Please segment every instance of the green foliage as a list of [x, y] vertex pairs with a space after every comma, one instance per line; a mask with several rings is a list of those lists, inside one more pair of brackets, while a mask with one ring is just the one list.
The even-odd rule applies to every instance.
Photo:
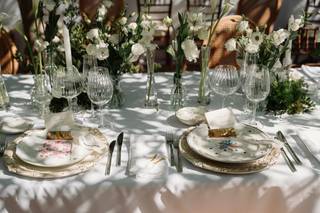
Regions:
[[269, 96], [267, 97], [267, 101], [266, 112], [272, 112], [277, 115], [278, 114], [285, 114], [283, 113], [293, 114], [306, 112], [310, 112], [314, 107], [315, 105], [308, 95], [307, 90], [307, 85], [302, 79], [298, 80], [289, 80], [289, 79], [282, 81], [277, 78], [272, 82]]

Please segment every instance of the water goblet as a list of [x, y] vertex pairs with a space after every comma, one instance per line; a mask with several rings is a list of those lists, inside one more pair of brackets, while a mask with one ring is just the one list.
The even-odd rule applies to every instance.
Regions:
[[209, 71], [209, 81], [211, 90], [216, 93], [222, 96], [223, 97], [222, 104], [222, 109], [224, 106], [226, 97], [236, 92], [239, 87], [240, 83], [240, 78], [239, 71], [234, 66], [230, 65], [220, 65]]
[[107, 104], [111, 99], [112, 98], [113, 90], [113, 84], [107, 68], [101, 67], [96, 67], [88, 73], [87, 90], [88, 96], [91, 101], [95, 104], [98, 105], [100, 114], [100, 122], [99, 127], [105, 127], [104, 120], [104, 118], [102, 110], [103, 105]]

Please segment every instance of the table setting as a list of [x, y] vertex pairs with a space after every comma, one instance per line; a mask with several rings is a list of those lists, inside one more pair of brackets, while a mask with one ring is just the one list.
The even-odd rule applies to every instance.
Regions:
[[[292, 43], [305, 17], [290, 17], [287, 29], [281, 29], [268, 33], [262, 29], [251, 27], [249, 21], [243, 16], [236, 26], [236, 33], [223, 46], [227, 53], [234, 53], [236, 65], [224, 64], [213, 66], [209, 64], [210, 49], [208, 44], [215, 39], [216, 26], [233, 8], [229, 2], [224, 2], [222, 13], [215, 23], [213, 15], [210, 22], [204, 21], [201, 13], [178, 13], [179, 22], [175, 25], [168, 16], [163, 20], [163, 24], [172, 29], [174, 37], [167, 50], [175, 62], [175, 72], [156, 72], [155, 52], [158, 47], [153, 41], [157, 27], [147, 13], [140, 15], [132, 14], [127, 17], [123, 14], [108, 25], [103, 23], [108, 19], [107, 12], [113, 5], [108, 1], [100, 2], [96, 17], [90, 18], [81, 16], [78, 2], [50, 1], [40, 1], [36, 16], [43, 29], [36, 23], [36, 40], [30, 57], [32, 74], [10, 75], [0, 75], [0, 103], [0, 211], [9, 212], [99, 212], [320, 212], [320, 150], [318, 140], [320, 126], [319, 67], [304, 65], [299, 68], [291, 68], [291, 57]], [[201, 58], [200, 70], [184, 71], [186, 62], [196, 62]], [[146, 73], [136, 72], [137, 66], [142, 60]], [[212, 0], [212, 8], [217, 7]], [[202, 42], [199, 48], [197, 40]]]

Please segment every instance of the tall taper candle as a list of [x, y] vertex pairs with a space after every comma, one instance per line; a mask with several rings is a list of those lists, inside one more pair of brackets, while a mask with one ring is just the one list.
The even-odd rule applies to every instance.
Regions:
[[66, 61], [66, 65], [68, 70], [71, 69], [72, 69], [72, 58], [71, 47], [70, 40], [69, 31], [66, 25], [64, 23], [63, 27], [63, 31], [64, 45]]

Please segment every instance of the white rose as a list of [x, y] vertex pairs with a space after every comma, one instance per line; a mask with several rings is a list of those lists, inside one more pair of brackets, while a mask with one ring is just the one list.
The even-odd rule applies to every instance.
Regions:
[[130, 23], [128, 26], [128, 28], [132, 30], [133, 31], [135, 31], [137, 27], [137, 23], [133, 22], [134, 23]]
[[188, 39], [184, 41], [183, 41], [181, 45], [182, 48], [184, 52], [186, 59], [190, 62], [194, 61], [195, 63], [198, 58], [200, 53], [200, 52], [197, 47], [194, 41], [195, 40]]
[[137, 44], [132, 45], [131, 50], [132, 55], [136, 57], [136, 58], [140, 57], [144, 52], [145, 54], [146, 49], [139, 43], [135, 43]]
[[249, 25], [248, 21], [241, 21], [238, 26], [238, 31], [241, 32], [246, 32], [248, 30], [249, 26]]
[[284, 42], [289, 36], [289, 35], [288, 31], [284, 30], [285, 29], [281, 29], [277, 31], [275, 31], [271, 34], [272, 40], [275, 46], [278, 46]]
[[98, 60], [104, 60], [108, 58], [109, 56], [109, 51], [108, 44], [102, 43], [101, 42], [98, 46], [97, 52], [96, 57], [97, 55]]
[[97, 46], [93, 44], [89, 44], [86, 48], [86, 51], [88, 55], [95, 56], [95, 55], [97, 51]]
[[97, 28], [93, 28], [95, 29], [91, 29], [87, 34], [86, 37], [91, 40], [98, 39], [99, 39], [99, 29]]
[[171, 26], [173, 21], [172, 20], [169, 16], [167, 16], [163, 19], [163, 23], [167, 26], [169, 26], [167, 27]]
[[52, 11], [55, 7], [56, 3], [52, 0], [44, 0], [43, 3], [48, 11]]
[[251, 42], [249, 42], [245, 48], [245, 51], [249, 53], [257, 53], [259, 50], [259, 45]]
[[122, 17], [119, 21], [119, 22], [121, 25], [125, 25], [127, 22], [127, 18], [126, 17]]
[[109, 40], [112, 44], [117, 45], [119, 42], [119, 38], [120, 40], [119, 34], [112, 34], [109, 38]]
[[236, 40], [233, 38], [230, 39], [226, 42], [224, 46], [225, 46], [226, 50], [230, 52], [233, 51], [237, 50], [236, 49]]

